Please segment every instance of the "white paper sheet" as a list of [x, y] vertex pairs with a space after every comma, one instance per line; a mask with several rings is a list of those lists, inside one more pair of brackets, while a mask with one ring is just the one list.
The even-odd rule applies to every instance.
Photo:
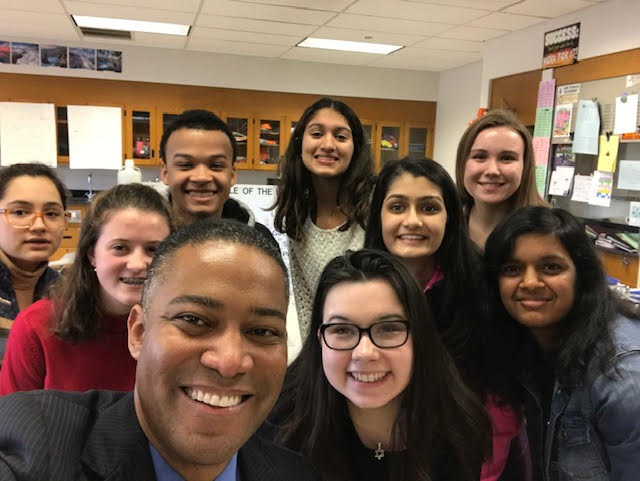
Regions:
[[18, 163], [42, 163], [52, 167], [57, 167], [57, 147], [55, 109], [54, 104], [38, 103], [0, 102], [0, 164], [6, 166]]
[[619, 134], [635, 132], [637, 128], [638, 94], [635, 94], [624, 97], [616, 97], [616, 106], [615, 119], [614, 134]]
[[69, 139], [69, 169], [103, 169], [118, 170], [123, 166], [122, 138], [122, 111], [120, 107], [75, 106], [71, 105], [67, 107]]
[[598, 146], [600, 130], [600, 118], [598, 110], [598, 106], [596, 102], [591, 100], [579, 100], [578, 107], [576, 114], [576, 124], [573, 145], [573, 153], [578, 153], [594, 155], [598, 155]]
[[552, 173], [549, 188], [549, 195], [554, 195], [565, 196], [569, 193], [575, 170], [575, 167], [559, 166]]
[[640, 160], [620, 160], [618, 168], [619, 170], [617, 188], [631, 190], [640, 191]]
[[592, 178], [590, 175], [575, 175], [573, 185], [573, 193], [571, 199], [572, 201], [583, 202], [588, 202], [589, 198], [589, 193], [591, 188]]

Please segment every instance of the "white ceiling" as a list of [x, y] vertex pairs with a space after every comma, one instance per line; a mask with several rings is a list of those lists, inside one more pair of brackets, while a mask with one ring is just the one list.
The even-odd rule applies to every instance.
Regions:
[[[431, 71], [440, 71], [460, 66], [480, 59], [484, 41], [587, 7], [603, 0], [282, 0], [0, 0], [0, 40], [11, 40], [12, 36], [65, 41], [121, 44], [279, 58], [316, 62]], [[70, 18], [72, 14], [144, 20], [193, 25], [188, 38], [165, 35], [134, 33], [132, 40], [108, 40], [83, 36]], [[294, 46], [308, 36], [346, 40], [400, 44], [406, 47], [387, 56], [302, 48]]]

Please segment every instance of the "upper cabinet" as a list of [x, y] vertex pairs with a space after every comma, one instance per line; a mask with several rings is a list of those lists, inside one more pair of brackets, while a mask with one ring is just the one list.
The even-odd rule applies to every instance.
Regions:
[[[285, 154], [297, 121], [304, 110], [322, 95], [249, 90], [199, 86], [71, 77], [2, 73], [0, 77], [0, 101], [20, 101], [50, 103], [56, 104], [58, 140], [58, 162], [68, 163], [69, 147], [66, 105], [117, 106], [123, 108], [123, 159], [132, 158], [138, 166], [157, 166], [161, 165], [160, 144], [163, 133], [174, 118], [186, 109], [206, 109], [214, 112], [226, 121], [232, 132], [237, 145], [237, 169], [276, 171], [279, 163]], [[345, 97], [338, 97], [357, 113], [363, 124], [376, 169], [388, 161], [408, 155], [416, 156], [433, 155], [433, 129], [436, 107], [435, 102]]]

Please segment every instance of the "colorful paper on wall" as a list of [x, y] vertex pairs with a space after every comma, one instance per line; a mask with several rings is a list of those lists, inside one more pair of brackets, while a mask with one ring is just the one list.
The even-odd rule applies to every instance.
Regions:
[[640, 191], [640, 160], [620, 160], [619, 167], [617, 188], [629, 190]]
[[537, 108], [536, 113], [534, 133], [534, 137], [550, 137], [552, 129], [553, 108]]
[[566, 137], [570, 137], [570, 131], [573, 107], [573, 103], [564, 104], [556, 105], [555, 110], [555, 117], [553, 127], [553, 137], [559, 138]]
[[611, 172], [615, 172], [618, 153], [619, 143], [620, 137], [616, 135], [612, 135], [607, 139], [607, 135], [600, 135], [600, 144], [597, 168], [598, 171]]
[[546, 166], [548, 162], [549, 151], [550, 145], [550, 139], [542, 137], [533, 137], [533, 144], [534, 158], [536, 166]]
[[636, 132], [638, 127], [637, 123], [638, 101], [638, 94], [634, 94], [632, 95], [627, 95], [616, 98], [616, 107], [614, 133], [619, 134]]
[[595, 171], [592, 177], [592, 180], [588, 203], [592, 205], [597, 205], [606, 207], [610, 207], [613, 184], [613, 174], [609, 172], [605, 172]]
[[545, 195], [545, 191], [547, 174], [547, 165], [536, 165], [536, 183], [537, 189], [540, 195], [543, 196]]
[[569, 193], [574, 175], [575, 168], [573, 167], [562, 166], [557, 168], [552, 172], [549, 188], [549, 195], [554, 195], [565, 196]]
[[600, 119], [597, 102], [592, 100], [580, 100], [578, 105], [573, 145], [573, 154], [577, 153], [594, 155], [598, 155], [598, 145], [600, 126]]
[[575, 166], [575, 159], [573, 155], [572, 148], [572, 144], [556, 144], [554, 149], [553, 160], [553, 167], [564, 166]]
[[556, 104], [565, 104], [569, 103], [573, 104], [578, 102], [580, 89], [580, 84], [573, 84], [557, 87]]
[[539, 84], [538, 96], [537, 103], [537, 107], [541, 107], [552, 108], [554, 104], [555, 78], [550, 80], [542, 81]]
[[589, 198], [589, 194], [591, 187], [592, 180], [592, 176], [588, 175], [575, 175], [573, 185], [573, 191], [571, 199], [572, 201], [581, 202], [588, 202]]

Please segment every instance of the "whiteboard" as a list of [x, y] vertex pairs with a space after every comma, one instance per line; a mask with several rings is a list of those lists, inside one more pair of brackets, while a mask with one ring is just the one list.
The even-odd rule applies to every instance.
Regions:
[[123, 160], [122, 143], [122, 111], [119, 107], [83, 106], [68, 105], [67, 110], [69, 141], [69, 169], [102, 169], [119, 170], [122, 166]]
[[54, 104], [11, 102], [0, 102], [0, 165], [6, 166], [18, 163], [42, 163], [52, 167], [57, 167], [57, 148], [55, 110]]

